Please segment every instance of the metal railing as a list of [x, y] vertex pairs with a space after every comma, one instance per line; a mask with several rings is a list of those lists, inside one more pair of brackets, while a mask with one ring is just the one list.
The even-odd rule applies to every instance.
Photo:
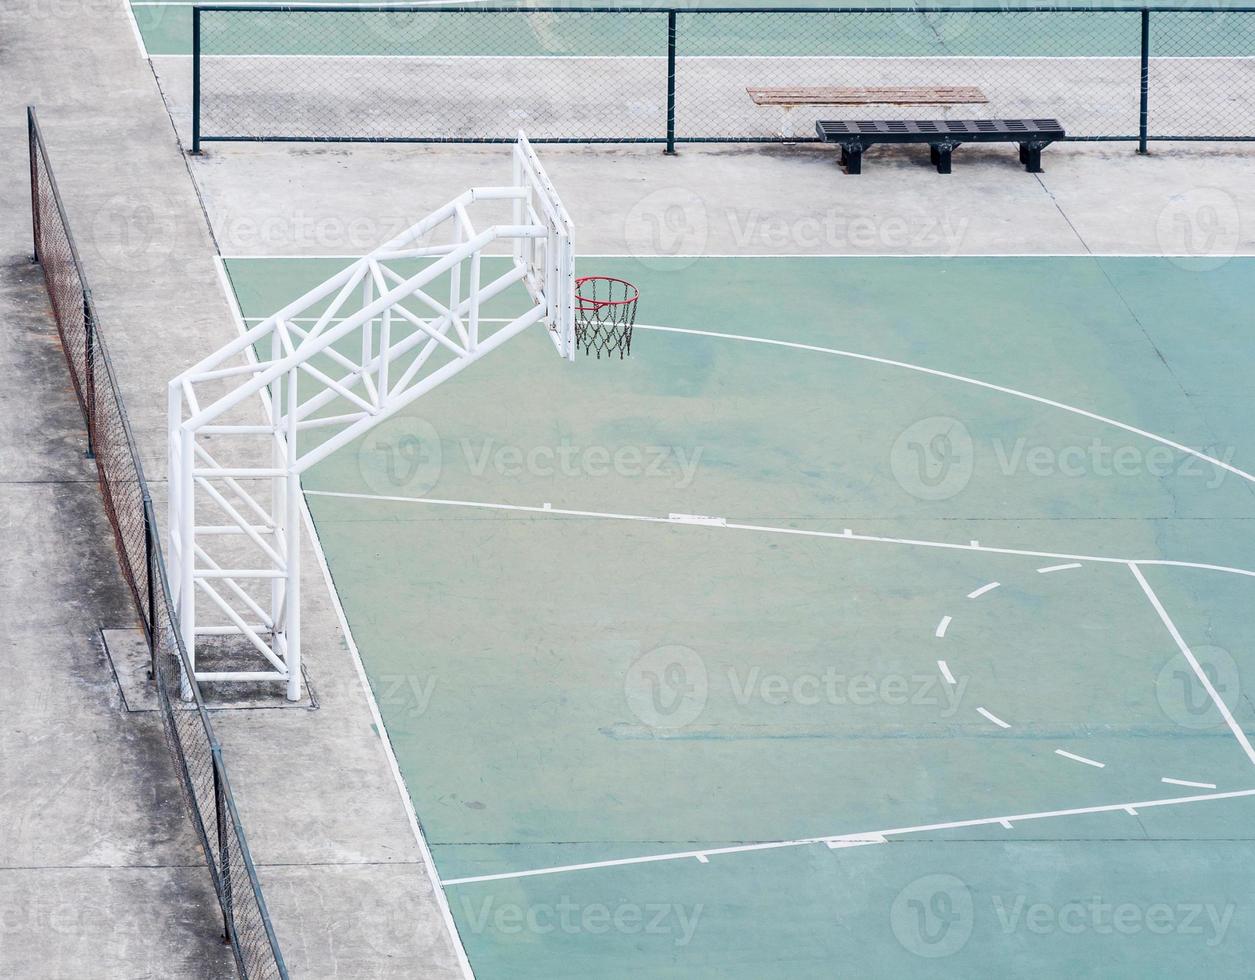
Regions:
[[50, 301], [87, 427], [88, 452], [96, 462], [103, 501], [114, 533], [122, 571], [129, 586], [146, 635], [151, 659], [150, 669], [167, 740], [222, 911], [224, 936], [231, 944], [239, 977], [287, 980], [288, 974], [273, 930], [231, 789], [219, 744], [196, 683], [190, 683], [191, 700], [181, 699], [181, 681], [192, 676], [177, 626], [154, 507], [82, 263], [73, 239], [34, 108], [27, 109], [35, 261], [41, 265]]
[[989, 101], [940, 110], [956, 118], [1058, 117], [1073, 140], [1137, 142], [1143, 152], [1151, 140], [1242, 141], [1255, 139], [1255, 7], [1109, 6], [940, 6], [832, 8], [301, 6], [202, 5], [193, 8], [193, 152], [209, 141], [392, 142], [508, 142], [521, 127], [534, 142], [659, 143], [672, 153], [679, 143], [810, 141], [818, 113], [831, 118], [917, 118], [938, 113], [938, 106], [830, 106], [793, 109], [754, 104], [746, 88], [816, 86], [978, 86]]

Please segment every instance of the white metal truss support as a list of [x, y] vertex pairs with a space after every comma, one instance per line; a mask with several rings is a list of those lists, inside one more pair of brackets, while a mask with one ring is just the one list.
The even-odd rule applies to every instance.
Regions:
[[[288, 700], [301, 698], [301, 474], [534, 324], [545, 323], [558, 352], [570, 360], [574, 355], [574, 259], [571, 222], [526, 138], [521, 133], [513, 149], [513, 182], [508, 186], [470, 189], [318, 286], [169, 382], [169, 559], [180, 629], [197, 681], [229, 683], [283, 682]], [[509, 221], [477, 230], [471, 213], [506, 202]], [[198, 647], [233, 642], [215, 669], [197, 667]], [[256, 396], [266, 405], [265, 423], [248, 419]], [[483, 306], [499, 296], [495, 317], [486, 323]], [[489, 275], [484, 259], [496, 263]]]

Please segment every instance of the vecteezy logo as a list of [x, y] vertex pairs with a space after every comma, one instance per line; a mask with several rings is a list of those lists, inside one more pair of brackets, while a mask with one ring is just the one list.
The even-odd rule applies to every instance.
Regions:
[[100, 257], [114, 268], [145, 272], [154, 271], [168, 261], [173, 248], [175, 204], [168, 197], [158, 194], [154, 199], [138, 202], [121, 195], [113, 195], [98, 209], [92, 220], [92, 240]]
[[894, 899], [890, 913], [892, 930], [902, 947], [915, 955], [927, 958], [939, 958], [957, 953], [967, 942], [973, 930], [973, 899], [967, 885], [954, 875], [934, 874], [916, 879], [903, 888]]
[[704, 662], [696, 652], [684, 646], [670, 645], [647, 652], [633, 662], [625, 677], [625, 695], [630, 710], [645, 725], [658, 729], [676, 729], [685, 727], [697, 719], [705, 708], [708, 691], [708, 679]]
[[[625, 220], [625, 236], [629, 251], [647, 267], [659, 269], [678, 269], [695, 261], [705, 249], [708, 235], [708, 220], [706, 206], [698, 195], [686, 188], [662, 188], [645, 196], [628, 213]], [[684, 257], [688, 262], [676, 263], [676, 257]]]
[[442, 451], [439, 436], [434, 426], [422, 419], [405, 416], [394, 416], [369, 432], [363, 439], [358, 450], [358, 468], [364, 482], [371, 489], [381, 495], [421, 496], [429, 492], [438, 482], [442, 468]]
[[[361, 13], [361, 23], [365, 25], [366, 31], [358, 33], [356, 44], [359, 49], [350, 53], [368, 55], [417, 55], [430, 53], [420, 42], [435, 30], [447, 16], [443, 12], [418, 10], [403, 7], [398, 9], [384, 8], [375, 8]], [[443, 22], [447, 27], [448, 22], [446, 18]]]
[[[1223, 725], [1225, 721], [1211, 693], [1191, 664], [1182, 656], [1174, 656], [1163, 666], [1156, 679], [1156, 697], [1164, 714], [1179, 726], [1195, 729], [1211, 729]], [[1195, 661], [1212, 689], [1223, 703], [1235, 709], [1241, 702], [1241, 686], [1240, 673], [1234, 658], [1224, 649], [1214, 646], [1192, 647]]]
[[892, 447], [890, 463], [895, 479], [904, 490], [921, 500], [946, 500], [964, 490], [972, 475], [974, 462], [973, 442], [965, 426], [956, 419], [937, 416], [917, 421], [901, 433]]
[[[969, 30], [976, 15], [968, 11], [951, 8], [943, 11], [906, 9], [892, 16], [891, 20], [894, 30], [904, 38], [914, 43], [906, 46], [913, 49], [918, 46], [920, 53], [940, 51], [948, 43], [955, 41]], [[901, 54], [916, 53], [903, 50]]]
[[1234, 198], [1226, 191], [1213, 187], [1198, 187], [1170, 198], [1160, 213], [1156, 225], [1156, 236], [1162, 252], [1176, 260], [1179, 265], [1190, 270], [1207, 271], [1224, 265], [1236, 252], [1240, 237], [1240, 213]]

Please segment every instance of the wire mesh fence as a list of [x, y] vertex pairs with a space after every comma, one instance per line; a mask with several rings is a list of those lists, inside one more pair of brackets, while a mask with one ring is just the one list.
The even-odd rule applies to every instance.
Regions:
[[[1073, 140], [1255, 140], [1255, 8], [1079, 7], [682, 8], [356, 6], [204, 6], [193, 9], [193, 144], [214, 140], [434, 142], [510, 141], [521, 127], [535, 141], [681, 143], [810, 140], [816, 118], [988, 118], [1059, 117]], [[759, 104], [749, 89], [823, 87], [978, 87], [983, 101], [945, 106]]]
[[240, 977], [285, 980], [288, 975], [266, 908], [214, 731], [191, 672], [176, 624], [156, 516], [118, 385], [34, 109], [27, 109], [34, 253], [40, 263], [74, 384], [85, 415], [90, 453], [94, 456], [105, 506], [114, 532], [122, 570], [132, 594], [148, 640], [152, 675], [165, 732], [195, 830], [201, 842], [223, 915], [224, 935], [231, 943]]

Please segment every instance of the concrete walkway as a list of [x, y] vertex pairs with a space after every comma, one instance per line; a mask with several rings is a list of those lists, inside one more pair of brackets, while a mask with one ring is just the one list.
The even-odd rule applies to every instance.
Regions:
[[[120, 573], [92, 462], [84, 458], [86, 431], [47, 301], [41, 269], [30, 263], [18, 221], [0, 224], [0, 368], [6, 379], [0, 395], [0, 625], [5, 682], [0, 688], [0, 923], [0, 976], [25, 978], [142, 977], [208, 978], [234, 975], [229, 949], [221, 942], [221, 914], [178, 788], [158, 714], [127, 712], [101, 641], [101, 627], [137, 628], [132, 602]], [[19, 161], [11, 161], [0, 189], [0, 207], [6, 215], [21, 214], [23, 181], [10, 179]]]
[[[86, 266], [155, 497], [164, 498], [165, 381], [233, 336], [232, 321], [214, 276], [212, 240], [153, 75], [138, 50], [122, 3], [77, 5], [73, 18], [46, 16], [27, 5], [0, 8], [0, 173], [5, 221], [0, 223], [4, 324], [0, 362], [7, 371], [0, 436], [0, 520], [6, 542], [0, 600], [8, 682], [0, 688], [0, 827], [0, 975], [213, 977], [231, 972], [209, 876], [197, 851], [155, 714], [126, 714], [96, 635], [99, 627], [135, 626], [90, 466], [82, 457], [82, 425], [36, 269], [28, 264], [29, 220], [24, 104], [35, 103]], [[461, 977], [458, 946], [438, 902], [353, 660], [347, 651], [319, 567], [309, 561], [305, 585], [306, 665], [320, 707], [215, 712], [215, 721], [275, 926], [294, 977]]]

